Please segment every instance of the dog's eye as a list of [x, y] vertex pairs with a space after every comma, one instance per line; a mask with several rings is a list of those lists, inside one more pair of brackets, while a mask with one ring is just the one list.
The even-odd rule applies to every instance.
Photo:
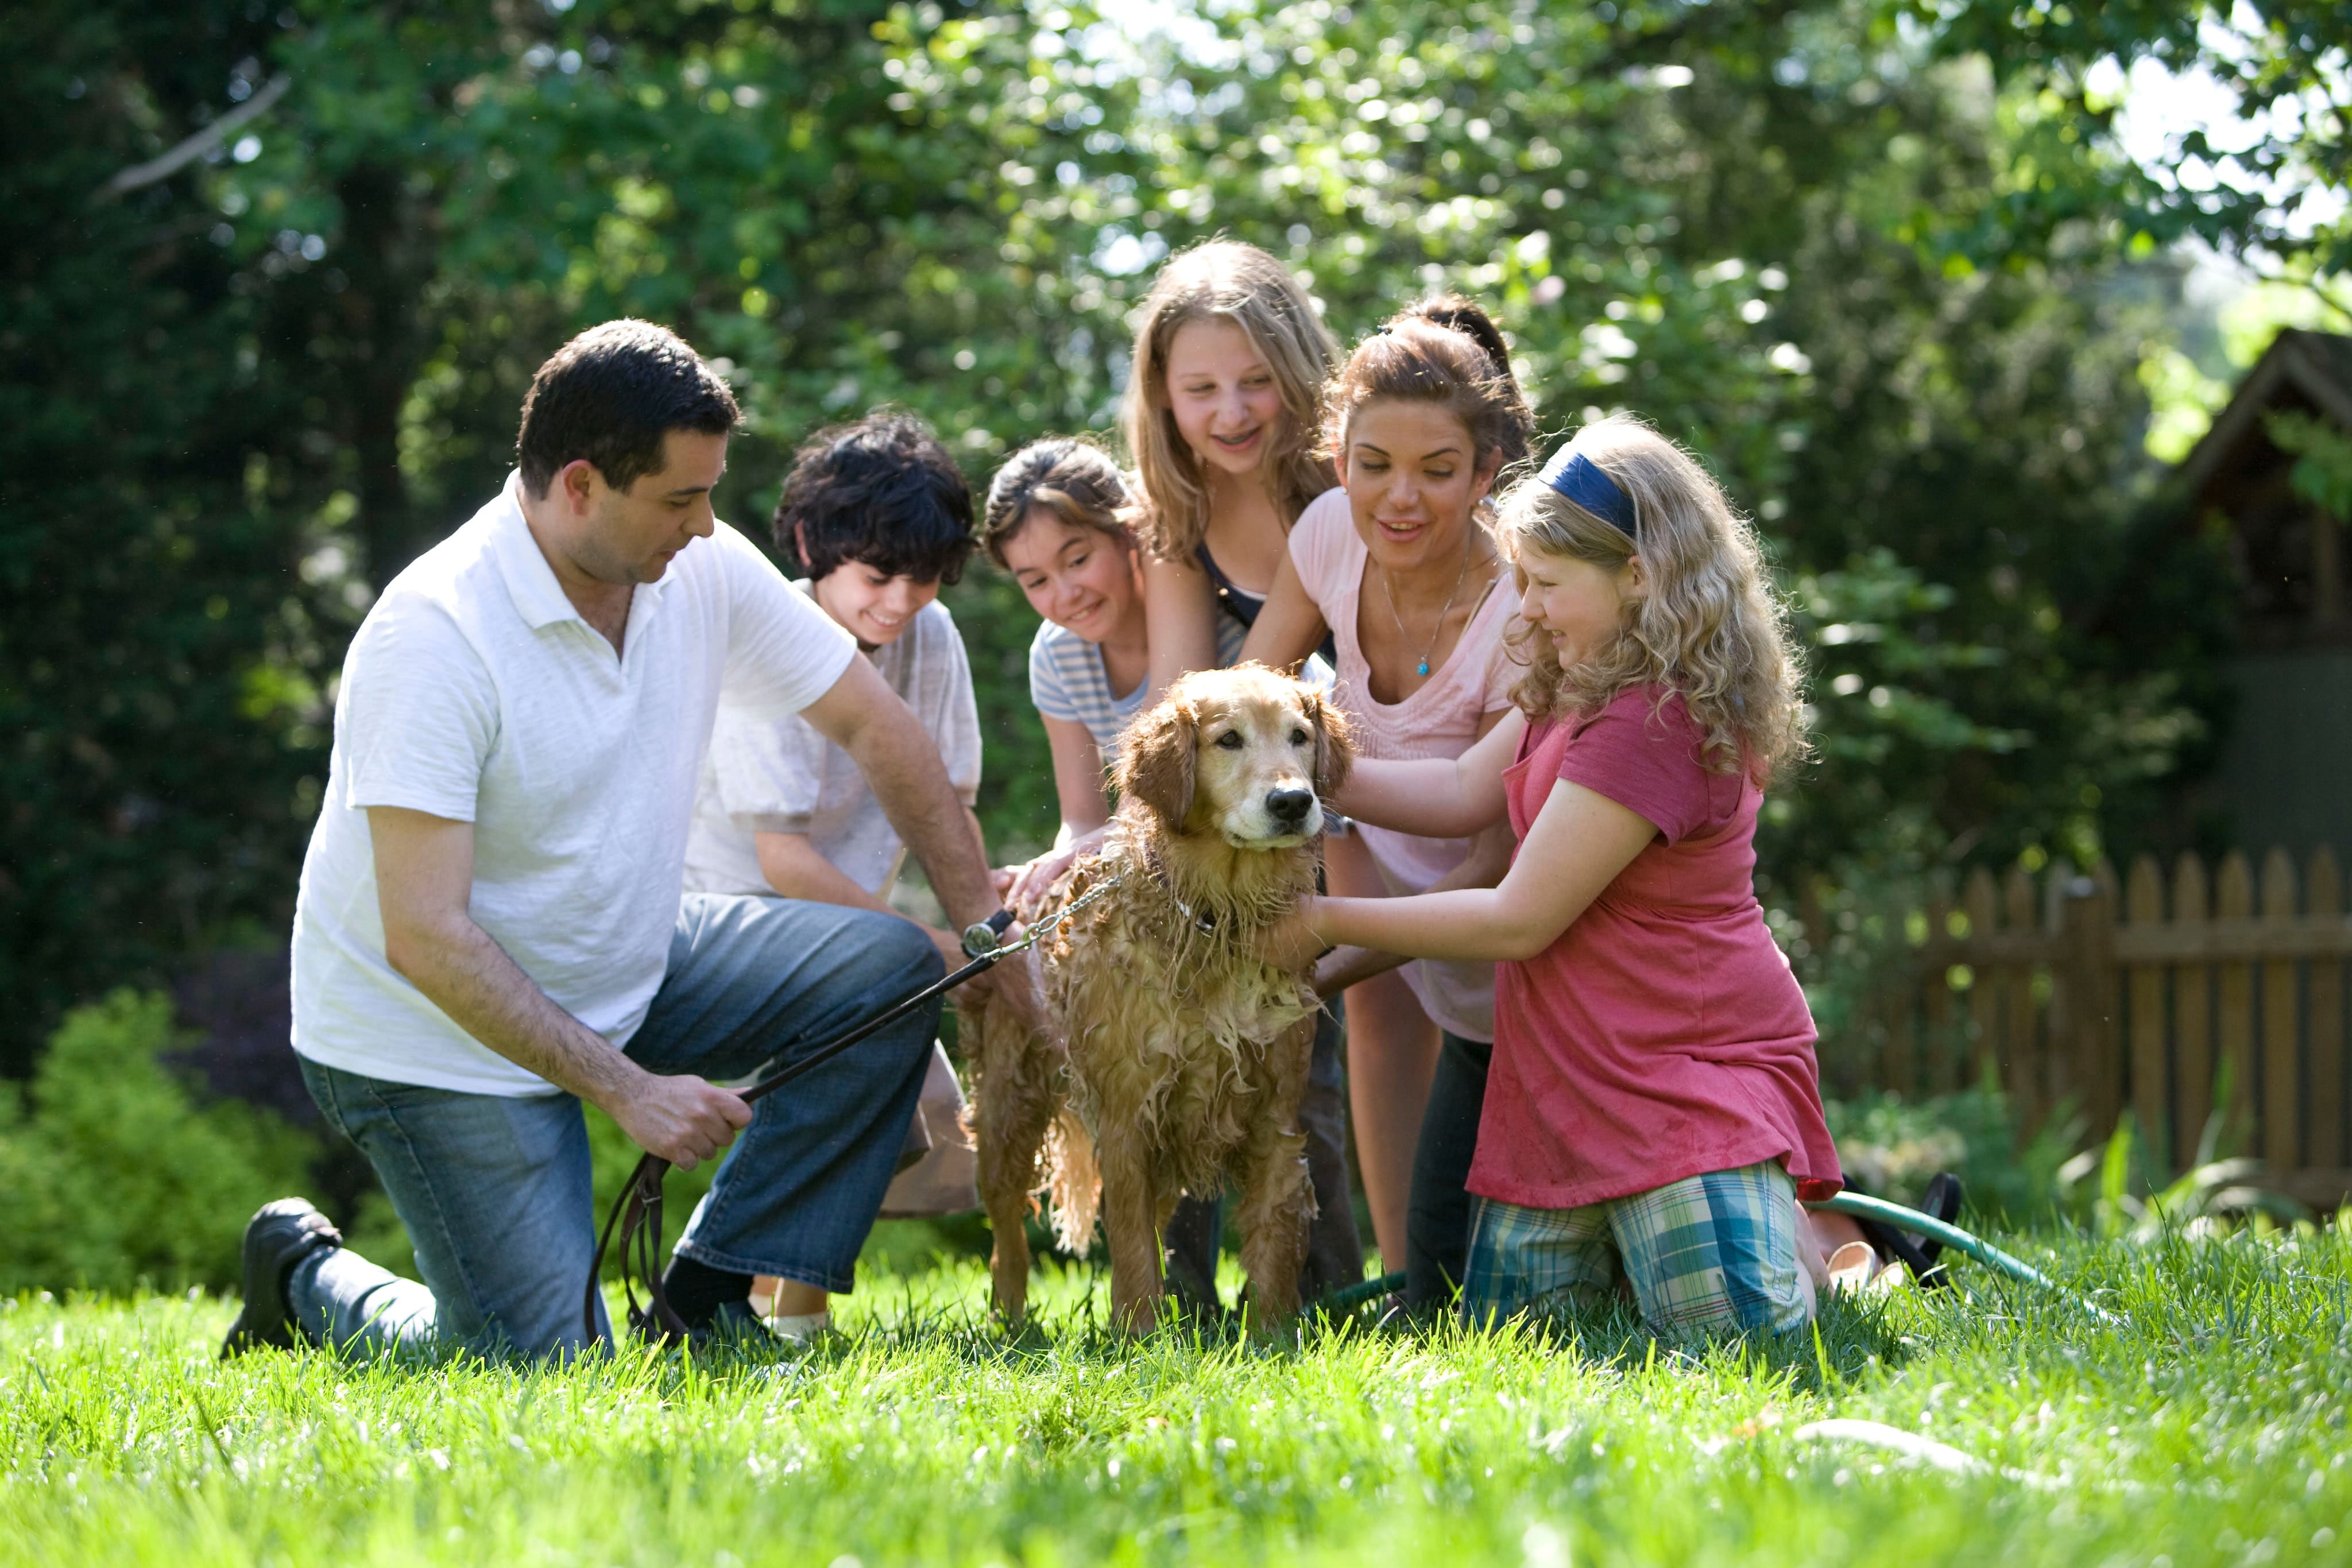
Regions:
[[1244, 745], [1244, 738], [1238, 731], [1227, 731], [1216, 737], [1214, 743], [1218, 747], [1230, 750], [1241, 748]]
[[1297, 728], [1291, 733], [1290, 743], [1294, 746], [1301, 746], [1308, 744], [1310, 737], [1307, 732], [1303, 728]]

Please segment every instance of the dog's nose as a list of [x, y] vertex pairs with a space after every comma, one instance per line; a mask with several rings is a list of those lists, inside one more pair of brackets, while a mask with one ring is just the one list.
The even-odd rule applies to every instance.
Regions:
[[1294, 825], [1303, 821], [1315, 803], [1315, 797], [1311, 790], [1301, 789], [1282, 789], [1270, 791], [1265, 798], [1265, 805], [1271, 815], [1279, 821]]

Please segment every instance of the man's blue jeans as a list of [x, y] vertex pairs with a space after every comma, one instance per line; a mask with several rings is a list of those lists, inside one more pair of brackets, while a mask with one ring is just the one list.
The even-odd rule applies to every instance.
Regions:
[[[386, 1082], [303, 1061], [304, 1076], [327, 1121], [356, 1144], [373, 1164], [415, 1246], [422, 1284], [399, 1278], [344, 1249], [320, 1253], [295, 1268], [286, 1293], [297, 1322], [319, 1339], [371, 1349], [407, 1346], [562, 1354], [586, 1343], [581, 1303], [596, 1238], [583, 1110], [574, 1096], [490, 1097]], [[689, 894], [683, 901], [664, 980], [625, 1054], [650, 1071], [730, 1080], [793, 1058], [944, 973], [939, 952], [916, 925], [871, 912], [782, 899]], [[676, 1250], [719, 1270], [783, 1277], [842, 1292], [853, 1289], [855, 1261], [876, 1218], [918, 1099], [940, 1009], [936, 1000], [758, 1103], [751, 1124], [739, 1134]]]

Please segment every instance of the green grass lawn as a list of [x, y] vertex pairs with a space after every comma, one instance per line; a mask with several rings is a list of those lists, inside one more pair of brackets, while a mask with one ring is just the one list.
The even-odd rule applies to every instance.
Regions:
[[[689, 1364], [647, 1354], [558, 1370], [345, 1364], [317, 1354], [212, 1359], [232, 1307], [217, 1298], [0, 1302], [0, 1560], [29, 1562], [695, 1564], [1227, 1563], [1566, 1564], [1571, 1563], [2339, 1563], [2351, 1560], [2352, 1237], [2312, 1232], [2133, 1246], [2028, 1234], [2007, 1243], [2122, 1316], [2105, 1326], [2069, 1300], [2007, 1285], [1966, 1263], [1961, 1291], [1830, 1310], [1816, 1338], [1680, 1354], [1618, 1318], [1549, 1343], [1524, 1332], [1390, 1336], [1340, 1324], [1279, 1346], [1107, 1336], [1100, 1277], [1077, 1270], [1042, 1281], [1044, 1327], [1013, 1343], [986, 1324], [976, 1264], [869, 1281], [841, 1313], [843, 1340], [796, 1360]], [[1885, 1450], [1797, 1435], [1823, 1416], [1867, 1418], [1956, 1446], [1989, 1468], [1949, 1475]]]

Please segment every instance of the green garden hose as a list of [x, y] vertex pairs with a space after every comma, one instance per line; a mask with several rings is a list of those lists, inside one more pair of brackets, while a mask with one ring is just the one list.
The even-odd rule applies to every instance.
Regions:
[[[1955, 1226], [1924, 1213], [1864, 1194], [1846, 1190], [1826, 1199], [1807, 1202], [1807, 1208], [1833, 1212], [1875, 1220], [1901, 1230], [1919, 1234], [1954, 1249], [2017, 1281], [2063, 1293], [2063, 1287], [2024, 1261]], [[2086, 1300], [2080, 1300], [2084, 1309], [2105, 1322], [2116, 1321], [2111, 1313]]]
[[1381, 1275], [1355, 1285], [1331, 1291], [1316, 1299], [1309, 1306], [1335, 1312], [1344, 1312], [1403, 1289], [1407, 1276], [1401, 1271]]

